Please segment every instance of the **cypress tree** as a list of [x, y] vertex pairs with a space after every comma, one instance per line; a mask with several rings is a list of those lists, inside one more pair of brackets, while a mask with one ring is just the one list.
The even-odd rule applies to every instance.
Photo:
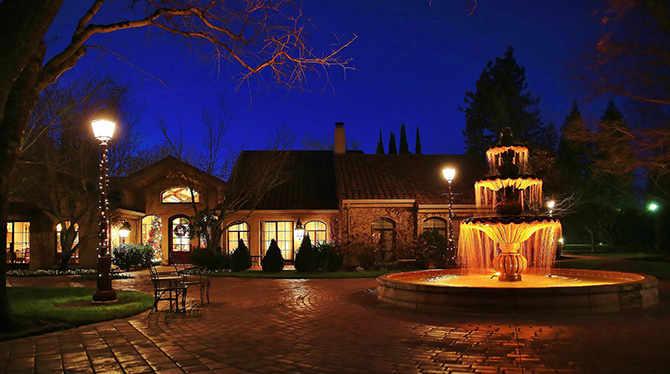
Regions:
[[389, 154], [397, 154], [398, 152], [396, 145], [396, 141], [394, 132], [391, 132], [389, 143]]
[[406, 128], [404, 124], [402, 124], [401, 127], [400, 137], [399, 144], [399, 154], [410, 154], [409, 149], [406, 133]]
[[316, 256], [313, 248], [311, 242], [310, 238], [308, 234], [306, 234], [303, 239], [301, 243], [300, 247], [295, 259], [295, 268], [297, 272], [313, 272], [317, 270], [317, 265]]
[[252, 267], [252, 259], [248, 248], [242, 239], [239, 239], [238, 246], [234, 251], [231, 257], [231, 271], [243, 271], [248, 269]]
[[422, 150], [421, 146], [420, 135], [418, 126], [417, 125], [416, 132], [415, 153], [416, 154], [422, 154]]
[[380, 130], [378, 143], [377, 146], [375, 154], [384, 154], [384, 148], [382, 138], [382, 131]]
[[275, 239], [272, 239], [269, 248], [261, 262], [262, 266], [262, 270], [266, 272], [278, 272], [283, 270], [284, 264], [284, 259], [278, 246]]

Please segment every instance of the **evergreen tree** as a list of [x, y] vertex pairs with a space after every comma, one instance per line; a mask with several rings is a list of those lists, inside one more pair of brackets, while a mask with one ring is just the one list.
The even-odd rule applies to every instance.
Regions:
[[402, 124], [401, 127], [400, 137], [399, 144], [399, 154], [410, 154], [409, 149], [406, 133], [406, 128], [404, 124]]
[[415, 154], [422, 154], [422, 150], [420, 138], [419, 129], [417, 125], [416, 133], [415, 152]]
[[252, 259], [248, 248], [242, 239], [239, 239], [238, 246], [234, 251], [231, 257], [231, 271], [243, 271], [248, 269], [252, 267]]
[[375, 154], [384, 154], [384, 148], [382, 138], [382, 131], [380, 130], [378, 143], [377, 146]]
[[539, 117], [537, 106], [540, 98], [533, 98], [530, 93], [526, 92], [527, 86], [524, 68], [518, 65], [513, 55], [514, 49], [509, 46], [503, 58], [497, 58], [493, 61], [489, 61], [476, 84], [476, 91], [466, 91], [464, 100], [468, 107], [458, 109], [465, 113], [466, 128], [463, 134], [465, 138], [466, 152], [474, 156], [482, 157], [487, 149], [495, 144], [502, 129], [509, 126], [517, 140], [535, 147], [543, 146], [542, 138], [544, 127]]
[[275, 239], [272, 239], [269, 247], [266, 253], [261, 262], [262, 266], [262, 270], [266, 272], [278, 272], [283, 270], [284, 264], [284, 259], [278, 246]]
[[566, 183], [571, 186], [587, 177], [589, 173], [592, 156], [590, 150], [593, 146], [590, 143], [590, 134], [582, 118], [577, 102], [575, 100], [570, 112], [566, 117], [561, 127], [561, 136], [558, 145], [557, 156], [562, 183]]
[[295, 259], [295, 268], [297, 272], [313, 272], [317, 270], [317, 264], [315, 252], [312, 246], [310, 238], [308, 234], [306, 234], [303, 239], [301, 243], [300, 247]]
[[394, 132], [391, 132], [389, 143], [389, 154], [397, 154], [398, 152], [396, 145], [396, 141]]

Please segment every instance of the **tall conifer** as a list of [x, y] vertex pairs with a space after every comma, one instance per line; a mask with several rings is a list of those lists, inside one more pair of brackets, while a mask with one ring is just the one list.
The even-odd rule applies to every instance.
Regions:
[[415, 150], [415, 154], [422, 154], [422, 150], [421, 146], [420, 135], [418, 126], [417, 125], [416, 132]]
[[406, 128], [404, 124], [402, 124], [401, 127], [399, 145], [399, 154], [410, 154], [409, 149], [406, 132]]
[[394, 132], [391, 132], [389, 143], [389, 154], [397, 154], [398, 152], [396, 144], [396, 141]]
[[384, 154], [384, 148], [382, 138], [382, 131], [380, 130], [378, 143], [377, 146], [375, 154]]

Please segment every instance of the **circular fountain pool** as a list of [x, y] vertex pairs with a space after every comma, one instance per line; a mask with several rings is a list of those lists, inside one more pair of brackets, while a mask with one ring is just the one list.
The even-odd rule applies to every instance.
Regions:
[[586, 270], [560, 269], [552, 269], [549, 274], [524, 274], [522, 282], [501, 282], [489, 274], [474, 274], [458, 269], [452, 270], [433, 270], [388, 274], [378, 278], [378, 298], [382, 301], [402, 307], [431, 312], [478, 312], [482, 313], [549, 312], [600, 313], [644, 308], [658, 303], [657, 279], [649, 276], [628, 273]]

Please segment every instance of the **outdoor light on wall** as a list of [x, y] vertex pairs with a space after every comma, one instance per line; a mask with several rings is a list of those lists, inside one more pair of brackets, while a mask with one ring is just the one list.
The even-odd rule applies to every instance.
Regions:
[[97, 281], [97, 290], [93, 292], [93, 303], [107, 303], [114, 302], [118, 299], [116, 293], [112, 286], [110, 271], [111, 265], [111, 257], [109, 253], [109, 228], [108, 211], [109, 205], [107, 197], [108, 183], [107, 171], [108, 151], [108, 142], [112, 139], [116, 123], [109, 114], [105, 113], [91, 121], [91, 126], [95, 137], [99, 142], [101, 151], [99, 187], [100, 189], [100, 217], [99, 222], [100, 232], [99, 251], [97, 261], [98, 272]]
[[119, 235], [122, 240], [123, 243], [125, 243], [126, 237], [127, 239], [129, 235], [132, 230], [131, 225], [126, 221], [125, 220], [121, 226], [120, 225], [119, 231]]
[[301, 222], [300, 218], [299, 218], [296, 224], [295, 230], [294, 231], [295, 237], [298, 242], [302, 242], [303, 238], [304, 238], [305, 230], [302, 223]]

